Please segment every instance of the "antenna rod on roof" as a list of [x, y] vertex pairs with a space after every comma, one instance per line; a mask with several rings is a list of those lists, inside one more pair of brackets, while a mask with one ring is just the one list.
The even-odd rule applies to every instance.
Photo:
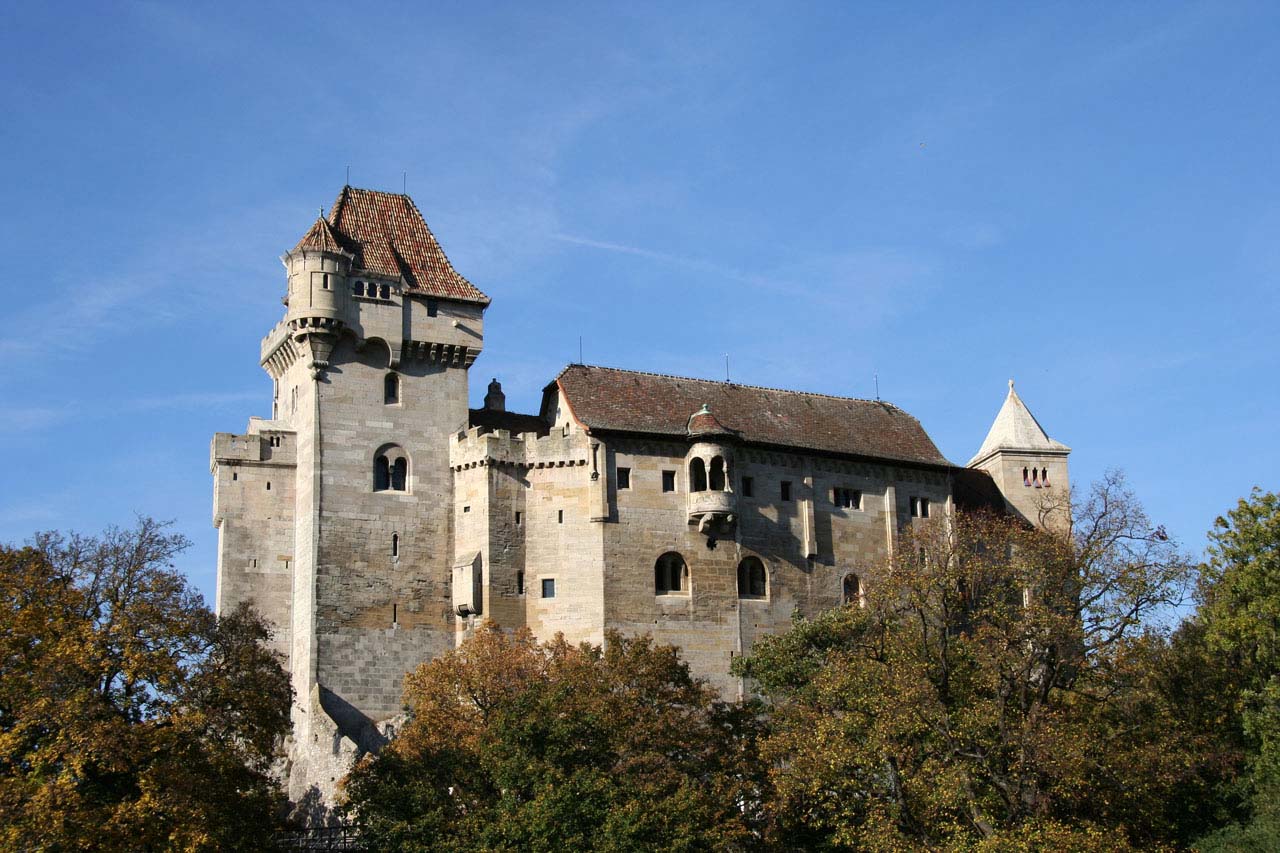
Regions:
[[729, 360], [729, 354], [725, 352], [724, 356], [725, 360], [726, 384], [730, 383]]
[[402, 171], [402, 195], [407, 195], [407, 171]]
[[579, 337], [579, 363], [580, 365], [584, 363], [583, 358], [583, 339], [581, 335]]
[[345, 185], [348, 186], [350, 185], [350, 168], [349, 163], [346, 167], [346, 176]]
[[878, 372], [874, 372], [875, 392], [875, 397], [876, 401], [880, 401], [880, 396], [878, 378]]

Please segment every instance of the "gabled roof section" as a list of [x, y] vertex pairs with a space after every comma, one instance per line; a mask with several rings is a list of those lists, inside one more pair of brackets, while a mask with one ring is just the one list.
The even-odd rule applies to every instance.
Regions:
[[315, 250], [336, 253], [345, 253], [337, 236], [330, 225], [323, 216], [320, 216], [295, 247], [293, 251], [306, 250]]
[[587, 430], [685, 437], [689, 435], [691, 415], [705, 405], [715, 412], [716, 421], [748, 443], [930, 465], [949, 465], [915, 418], [887, 403], [576, 364], [566, 367], [546, 390], [543, 404], [558, 387], [577, 419]]
[[1068, 453], [1071, 448], [1050, 438], [1014, 390], [1014, 382], [1010, 378], [1008, 394], [980, 449], [969, 464], [973, 464], [998, 450]]
[[412, 199], [408, 196], [344, 186], [329, 213], [328, 224], [336, 231], [335, 238], [354, 258], [354, 266], [372, 273], [402, 279], [409, 292], [488, 305], [490, 299], [454, 269]]

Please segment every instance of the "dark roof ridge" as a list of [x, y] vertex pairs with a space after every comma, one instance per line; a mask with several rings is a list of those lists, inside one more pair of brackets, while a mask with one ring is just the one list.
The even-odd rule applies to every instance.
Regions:
[[867, 403], [888, 407], [911, 417], [910, 413], [896, 405], [884, 400], [852, 397], [766, 386], [654, 372], [581, 363], [569, 363], [552, 379], [552, 384], [572, 368], [592, 368], [632, 374], [687, 381], [701, 382], [774, 392], [824, 398], [841, 401]]

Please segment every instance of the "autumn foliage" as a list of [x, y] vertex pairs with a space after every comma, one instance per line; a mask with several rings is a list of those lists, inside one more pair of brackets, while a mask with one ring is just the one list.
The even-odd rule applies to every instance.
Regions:
[[246, 608], [216, 619], [170, 564], [187, 541], [147, 518], [132, 530], [109, 529], [102, 537], [40, 535], [29, 548], [0, 548], [0, 848], [8, 850], [261, 850], [269, 846], [279, 795], [267, 771], [288, 725], [289, 683], [279, 663], [262, 644], [267, 629]]

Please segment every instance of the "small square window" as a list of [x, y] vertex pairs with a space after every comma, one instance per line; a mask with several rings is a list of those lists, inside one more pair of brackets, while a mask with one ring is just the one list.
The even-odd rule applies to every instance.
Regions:
[[631, 489], [631, 468], [618, 467], [617, 470], [617, 489]]
[[781, 501], [788, 502], [792, 500], [792, 485], [790, 481], [781, 481], [780, 488]]
[[541, 597], [545, 599], [555, 598], [556, 594], [555, 583], [555, 578], [544, 578], [541, 582]]
[[744, 476], [741, 480], [741, 490], [743, 497], [754, 497], [754, 481], [752, 477]]
[[662, 490], [664, 493], [676, 491], [676, 472], [672, 470], [664, 470], [662, 473]]
[[463, 507], [463, 512], [468, 514], [471, 510], [471, 506], [467, 505]]

